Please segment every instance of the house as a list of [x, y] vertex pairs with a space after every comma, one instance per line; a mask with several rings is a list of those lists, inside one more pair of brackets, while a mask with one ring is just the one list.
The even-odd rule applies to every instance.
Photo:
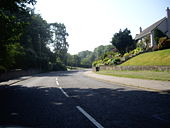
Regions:
[[145, 37], [149, 37], [150, 39], [149, 47], [152, 47], [156, 45], [156, 41], [154, 39], [154, 30], [157, 29], [158, 29], [164, 33], [169, 37], [170, 37], [170, 10], [168, 7], [167, 9], [167, 16], [161, 19], [150, 26], [144, 30], [142, 32], [142, 28], [140, 26], [140, 33], [136, 35], [135, 39], [136, 41], [140, 41], [144, 39]]

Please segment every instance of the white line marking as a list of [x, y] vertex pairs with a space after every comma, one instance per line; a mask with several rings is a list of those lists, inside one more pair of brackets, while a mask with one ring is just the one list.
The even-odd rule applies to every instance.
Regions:
[[[60, 87], [58, 87], [67, 98], [68, 97], [70, 96]], [[59, 86], [58, 78], [56, 76], [56, 82], [57, 86]]]
[[85, 116], [98, 128], [105, 128], [99, 123], [91, 116], [79, 106], [76, 106], [77, 109]]
[[56, 84], [59, 86], [58, 78], [56, 76]]
[[59, 88], [66, 97], [70, 97], [69, 96], [60, 86]]
[[56, 83], [59, 87], [59, 82], [57, 81], [56, 82]]

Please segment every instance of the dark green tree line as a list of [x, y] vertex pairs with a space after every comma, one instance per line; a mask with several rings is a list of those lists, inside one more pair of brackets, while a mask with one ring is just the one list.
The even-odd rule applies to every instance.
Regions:
[[[0, 0], [0, 28], [0, 71], [11, 70], [18, 68], [21, 69], [28, 69], [33, 68], [43, 70], [53, 70], [51, 69], [60, 70], [65, 69], [67, 49], [68, 49], [68, 43], [66, 40], [68, 33], [66, 32], [66, 28], [64, 24], [56, 23], [52, 23], [48, 24], [39, 14], [35, 14], [33, 9], [27, 6], [29, 5], [33, 5], [37, 2], [34, 0]], [[49, 45], [54, 47], [54, 51], [50, 51]]]

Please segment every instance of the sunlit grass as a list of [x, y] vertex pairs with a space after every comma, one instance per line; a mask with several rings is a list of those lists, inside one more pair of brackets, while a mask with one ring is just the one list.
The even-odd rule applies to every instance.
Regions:
[[100, 71], [96, 73], [99, 74], [108, 75], [122, 77], [135, 78], [144, 79], [155, 80], [170, 81], [170, 72], [166, 72], [150, 71]]
[[121, 66], [125, 66], [138, 65], [170, 65], [170, 49], [165, 49], [167, 50], [162, 50], [153, 52], [145, 53], [132, 58], [125, 62], [126, 63], [121, 64]]

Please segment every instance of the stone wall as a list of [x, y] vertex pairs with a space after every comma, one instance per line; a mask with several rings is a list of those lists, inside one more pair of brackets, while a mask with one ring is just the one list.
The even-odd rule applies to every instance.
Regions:
[[19, 77], [26, 76], [38, 73], [40, 73], [40, 71], [36, 69], [30, 69], [28, 70], [17, 70], [8, 72], [1, 74], [0, 75], [0, 82], [12, 79]]
[[[144, 71], [146, 71], [144, 70], [149, 71], [170, 71], [170, 66], [100, 66], [100, 70], [124, 70], [137, 71], [141, 71], [139, 70]], [[95, 71], [95, 67], [93, 67], [94, 72]]]

